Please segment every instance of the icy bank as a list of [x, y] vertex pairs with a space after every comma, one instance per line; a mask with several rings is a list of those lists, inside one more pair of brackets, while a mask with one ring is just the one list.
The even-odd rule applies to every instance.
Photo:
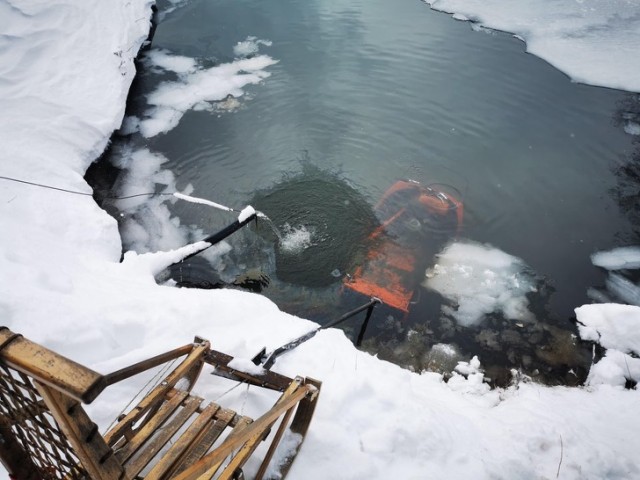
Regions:
[[[307, 440], [290, 474], [290, 479], [383, 479], [398, 476], [406, 478], [555, 478], [559, 470], [561, 478], [632, 478], [640, 475], [637, 406], [639, 392], [600, 382], [583, 389], [547, 388], [525, 382], [512, 389], [489, 391], [477, 360], [459, 366], [452, 382], [447, 385], [439, 374], [415, 374], [359, 351], [337, 330], [327, 330], [277, 361], [275, 369], [289, 375], [298, 373], [322, 379], [324, 389]], [[210, 339], [216, 348], [234, 354], [242, 364], [263, 346], [271, 349], [314, 328], [315, 324], [280, 312], [275, 305], [263, 297], [242, 292], [185, 290], [158, 286], [152, 275], [163, 264], [189, 251], [139, 255], [127, 254], [120, 264], [120, 242], [115, 221], [98, 208], [91, 197], [0, 180], [0, 216], [3, 226], [0, 241], [0, 319], [10, 328], [105, 373], [191, 340], [195, 333]], [[122, 119], [125, 97], [133, 76], [133, 59], [149, 27], [149, 2], [81, 0], [14, 1], [0, 4], [0, 70], [0, 136], [1, 174], [91, 194], [82, 177], [89, 163], [101, 152]], [[145, 381], [111, 387], [89, 410], [104, 429]], [[242, 387], [226, 395], [225, 403], [253, 416], [261, 400], [254, 390]], [[198, 392], [216, 399], [227, 387], [216, 387], [203, 378]]]
[[557, 0], [550, 2], [542, 2], [534, 0], [522, 0], [515, 2], [500, 0], [425, 0], [433, 9], [454, 14], [456, 19], [469, 20], [489, 28], [512, 33], [526, 42], [527, 51], [547, 61], [577, 82], [631, 91], [640, 93], [640, 56], [637, 49], [640, 44], [640, 6], [636, 0]]

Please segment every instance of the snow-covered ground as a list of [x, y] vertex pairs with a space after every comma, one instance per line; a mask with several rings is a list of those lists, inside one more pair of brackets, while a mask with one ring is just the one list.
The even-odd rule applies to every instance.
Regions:
[[[282, 313], [265, 297], [233, 290], [203, 291], [157, 286], [152, 274], [163, 264], [188, 251], [140, 255], [129, 252], [120, 263], [121, 246], [116, 222], [96, 205], [82, 176], [90, 164], [104, 149], [111, 133], [123, 120], [126, 95], [134, 75], [133, 60], [150, 26], [150, 1], [48, 0], [4, 0], [0, 5], [0, 175], [84, 193], [73, 194], [0, 179], [0, 286], [0, 321], [4, 325], [104, 373], [187, 342], [196, 334], [209, 338], [216, 348], [246, 360], [264, 346], [271, 349], [315, 327], [311, 322]], [[524, 381], [509, 389], [492, 391], [486, 386], [478, 359], [460, 365], [448, 384], [436, 373], [415, 374], [356, 350], [340, 330], [327, 330], [277, 361], [274, 369], [283, 373], [308, 375], [324, 381], [318, 409], [305, 444], [291, 472], [291, 478], [317, 479], [412, 478], [640, 478], [638, 391], [623, 389], [626, 378], [640, 379], [638, 324], [640, 307], [607, 304], [580, 307], [577, 311], [583, 337], [602, 343], [608, 354], [594, 366], [585, 388], [545, 387]], [[634, 1], [605, 2], [620, 10], [597, 13], [600, 2], [557, 0], [553, 2], [503, 2], [501, 23], [486, 23], [544, 43], [545, 38], [561, 38], [563, 46], [586, 37], [599, 39], [611, 53], [606, 68], [601, 67], [597, 49], [580, 47], [580, 71], [566, 70], [576, 80], [637, 90], [640, 71], [636, 50], [625, 51], [627, 43], [638, 45], [638, 8]], [[88, 408], [104, 429], [143, 382], [113, 386]], [[258, 392], [242, 387], [224, 397], [251, 416], [265, 400]], [[573, 27], [577, 5], [596, 9], [583, 35]], [[464, 2], [458, 13], [485, 18], [470, 9], [484, 5], [501, 6], [499, 1]], [[214, 398], [226, 390], [203, 378], [198, 391]], [[523, 24], [539, 23], [550, 28], [528, 36]], [[458, 10], [453, 0], [446, 2], [446, 9]], [[552, 62], [561, 67], [566, 59]], [[158, 105], [173, 109], [171, 102]]]

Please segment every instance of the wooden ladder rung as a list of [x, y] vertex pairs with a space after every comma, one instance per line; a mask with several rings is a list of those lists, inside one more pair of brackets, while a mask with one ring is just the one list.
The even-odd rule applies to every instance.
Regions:
[[161, 449], [189, 419], [197, 410], [203, 400], [202, 398], [190, 396], [184, 402], [183, 408], [178, 411], [162, 428], [156, 429], [153, 436], [130, 462], [124, 466], [127, 478], [134, 478], [149, 464]]
[[124, 447], [116, 452], [116, 456], [122, 463], [126, 463], [136, 452], [173, 413], [188, 396], [187, 392], [179, 391], [168, 401], [161, 406], [155, 416], [137, 432], [134, 432], [134, 436], [130, 440]]
[[212, 427], [211, 422], [215, 414], [221, 407], [214, 403], [209, 403], [187, 429], [163, 456], [149, 472], [145, 477], [145, 480], [159, 480], [166, 477], [178, 466], [177, 464], [189, 450], [190, 448], [204, 432], [206, 428]]
[[[248, 427], [253, 421], [251, 418], [242, 416], [238, 421], [236, 425], [230, 433], [227, 439], [232, 438], [242, 433], [242, 431]], [[208, 479], [212, 478], [223, 463], [226, 458], [222, 458], [222, 459], [211, 466], [208, 470], [198, 477], [198, 479]]]
[[180, 462], [176, 467], [174, 471], [176, 475], [180, 473], [204, 456], [226, 428], [231, 424], [237, 415], [234, 411], [222, 408], [216, 414], [213, 423], [208, 425], [207, 428], [199, 438], [192, 444], [189, 450], [183, 457]]

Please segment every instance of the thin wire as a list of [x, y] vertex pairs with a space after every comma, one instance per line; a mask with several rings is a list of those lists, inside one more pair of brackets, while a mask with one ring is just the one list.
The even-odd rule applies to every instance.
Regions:
[[169, 369], [175, 364], [178, 359], [176, 357], [172, 362], [168, 362], [163, 368], [158, 370], [151, 378], [138, 392], [123, 408], [109, 426], [108, 425], [107, 431], [111, 430], [111, 429], [116, 423], [120, 417], [129, 407], [135, 400], [141, 396], [143, 391], [149, 387], [143, 396], [148, 395], [151, 390], [157, 386], [160, 382], [160, 380]]
[[[0, 179], [6, 180], [29, 185], [63, 192], [78, 195], [89, 196], [93, 196], [93, 193], [82, 192], [48, 185], [19, 179], [5, 176], [0, 176]], [[103, 198], [108, 199], [125, 199], [138, 197], [143, 196], [153, 196], [151, 195], [168, 196], [173, 195], [173, 193], [166, 193], [146, 192], [148, 193], [143, 193], [125, 196], [107, 196]]]
[[244, 383], [245, 382], [240, 382], [238, 383], [229, 389], [213, 400], [213, 402], [216, 402], [229, 393]]

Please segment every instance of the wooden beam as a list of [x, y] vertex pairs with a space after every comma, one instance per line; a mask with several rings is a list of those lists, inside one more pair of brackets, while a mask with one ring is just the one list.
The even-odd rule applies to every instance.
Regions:
[[91, 403], [107, 386], [104, 376], [17, 334], [5, 327], [0, 327], [0, 360], [8, 366], [31, 377], [39, 382], [67, 395], [76, 400], [86, 403]]
[[256, 437], [261, 437], [268, 428], [283, 414], [289, 409], [295, 405], [307, 395], [312, 387], [300, 385], [301, 379], [296, 379], [289, 388], [269, 411], [264, 414], [250, 425], [243, 429], [241, 433], [236, 436], [227, 438], [221, 445], [205, 456], [198, 462], [178, 475], [174, 480], [192, 480], [198, 478], [208, 470], [212, 464], [213, 465], [223, 460], [235, 450]]
[[110, 480], [122, 478], [123, 469], [111, 450], [100, 435], [96, 426], [89, 418], [80, 404], [50, 387], [34, 381], [36, 388], [47, 404], [58, 425], [73, 448], [80, 461], [92, 480]]
[[154, 367], [188, 354], [193, 350], [193, 344], [188, 344], [183, 346], [142, 361], [111, 373], [104, 376], [107, 385], [111, 385], [133, 376]]

